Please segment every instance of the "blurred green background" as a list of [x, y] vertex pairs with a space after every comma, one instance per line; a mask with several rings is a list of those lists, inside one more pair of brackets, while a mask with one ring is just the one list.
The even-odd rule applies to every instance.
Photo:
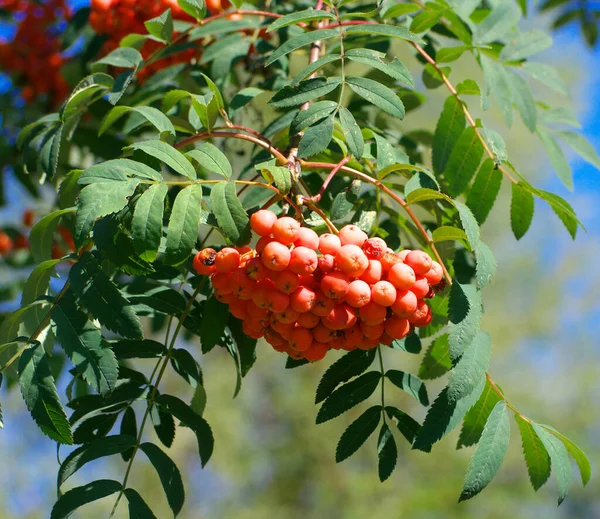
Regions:
[[[560, 507], [556, 506], [556, 487], [553, 478], [536, 494], [529, 485], [516, 424], [512, 422], [512, 440], [506, 460], [492, 484], [475, 500], [456, 504], [472, 449], [455, 450], [457, 430], [434, 447], [431, 455], [411, 450], [407, 442], [399, 443], [399, 465], [390, 479], [381, 485], [377, 477], [375, 434], [355, 456], [339, 465], [333, 460], [338, 437], [365, 405], [335, 420], [315, 426], [314, 392], [321, 375], [334, 358], [292, 370], [284, 370], [285, 358], [266, 345], [259, 345], [257, 363], [245, 380], [241, 393], [232, 401], [235, 373], [228, 354], [219, 348], [202, 358], [197, 344], [189, 344], [204, 369], [208, 401], [206, 416], [216, 436], [215, 452], [206, 470], [200, 468], [194, 435], [180, 427], [170, 454], [184, 471], [187, 499], [181, 518], [291, 519], [470, 518], [600, 518], [600, 481], [595, 474], [585, 490], [574, 470], [571, 494]], [[600, 173], [571, 155], [576, 190], [570, 193], [556, 179], [537, 140], [517, 121], [509, 131], [494, 111], [485, 113], [486, 122], [504, 135], [512, 162], [537, 186], [557, 192], [574, 206], [587, 229], [573, 242], [549, 207], [538, 202], [532, 228], [519, 243], [509, 229], [510, 190], [505, 184], [494, 210], [483, 229], [483, 237], [498, 258], [498, 273], [484, 293], [485, 314], [483, 326], [493, 337], [492, 377], [502, 386], [511, 404], [537, 421], [557, 427], [586, 451], [596, 470], [600, 459], [600, 350], [597, 343], [600, 330]], [[0, 432], [0, 518], [47, 518], [56, 496], [55, 479], [58, 466], [55, 445], [34, 428], [18, 392], [1, 392], [6, 429]], [[600, 148], [600, 51], [586, 48], [575, 26], [555, 34], [555, 46], [541, 56], [541, 60], [556, 65], [570, 85], [571, 103], [580, 117], [585, 135]], [[160, 519], [171, 516], [157, 476], [140, 455], [130, 478]], [[426, 92], [431, 100], [408, 118], [403, 130], [419, 127], [433, 128], [447, 91]], [[116, 458], [92, 463], [71, 479], [74, 486], [88, 482], [91, 477], [120, 479], [126, 465]], [[0, 211], [0, 225], [20, 220], [23, 208], [36, 205], [8, 178], [9, 204]], [[388, 351], [385, 365], [416, 373], [419, 359], [404, 352]], [[420, 420], [425, 411], [400, 391], [390, 388], [388, 400]], [[105, 517], [112, 500], [83, 508], [75, 517]], [[189, 399], [178, 380], [169, 378], [163, 386]], [[0, 283], [5, 283], [13, 274], [0, 265]], [[429, 384], [430, 395], [435, 395], [444, 381]], [[475, 64], [465, 57], [461, 66], [470, 73]], [[470, 100], [475, 116], [480, 116], [476, 100]], [[452, 72], [455, 80], [461, 76], [460, 65]]]

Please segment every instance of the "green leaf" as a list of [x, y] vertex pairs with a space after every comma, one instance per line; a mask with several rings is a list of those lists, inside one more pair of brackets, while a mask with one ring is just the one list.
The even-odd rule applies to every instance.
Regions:
[[145, 261], [152, 262], [155, 260], [162, 236], [164, 205], [164, 200], [168, 190], [167, 184], [156, 184], [150, 186], [142, 195], [138, 200], [135, 207], [132, 222], [132, 237], [137, 254]]
[[468, 447], [479, 442], [482, 432], [490, 414], [498, 402], [502, 400], [500, 396], [487, 379], [485, 387], [478, 400], [465, 416], [460, 433], [457, 445], [457, 449], [464, 447]]
[[200, 329], [200, 338], [203, 352], [208, 352], [219, 342], [225, 330], [229, 319], [229, 313], [227, 305], [218, 301], [214, 295], [208, 298], [204, 307], [203, 316]]
[[335, 15], [326, 11], [313, 9], [307, 9], [299, 11], [293, 12], [278, 19], [277, 19], [268, 26], [267, 32], [272, 32], [288, 26], [297, 24], [302, 22], [322, 20], [326, 19], [335, 20]]
[[57, 483], [58, 490], [62, 486], [64, 482], [85, 465], [90, 462], [111, 455], [122, 453], [136, 445], [136, 440], [135, 436], [120, 434], [97, 439], [87, 442], [70, 453], [63, 461], [58, 472]]
[[470, 243], [472, 249], [477, 248], [480, 240], [480, 231], [478, 223], [470, 209], [465, 205], [457, 200], [454, 200], [453, 202], [458, 212], [461, 223]]
[[381, 373], [372, 371], [364, 374], [353, 380], [339, 387], [329, 395], [321, 407], [317, 415], [316, 422], [317, 424], [325, 422], [340, 415], [371, 396], [377, 387], [381, 379]]
[[432, 163], [435, 173], [440, 174], [444, 172], [452, 151], [455, 147], [464, 130], [466, 122], [466, 118], [461, 103], [455, 96], [451, 96], [446, 99], [442, 113], [436, 127], [433, 139], [432, 148]]
[[508, 71], [506, 78], [507, 77], [512, 93], [512, 99], [525, 125], [532, 133], [535, 131], [537, 123], [537, 113], [535, 101], [528, 85], [522, 77], [512, 71]]
[[52, 509], [50, 519], [66, 519], [72, 515], [77, 509], [87, 504], [109, 496], [122, 490], [122, 484], [116, 481], [103, 479], [94, 481], [86, 485], [73, 488], [60, 497]]
[[361, 416], [351, 423], [341, 436], [336, 449], [336, 462], [339, 463], [353, 455], [365, 442], [373, 433], [377, 427], [381, 419], [381, 414], [382, 410], [381, 406], [373, 406], [365, 411]]
[[185, 493], [180, 471], [170, 457], [166, 454], [157, 446], [151, 443], [141, 443], [140, 448], [147, 456], [157, 472], [160, 479], [170, 507], [173, 512], [174, 516], [178, 515], [183, 506], [185, 498]]
[[290, 171], [287, 167], [274, 165], [276, 161], [269, 161], [264, 163], [256, 164], [256, 168], [267, 182], [275, 186], [279, 190], [281, 194], [286, 195], [290, 192], [292, 185], [292, 181]]
[[140, 115], [155, 127], [159, 133], [167, 132], [174, 137], [176, 136], [176, 131], [170, 119], [162, 111], [150, 106], [137, 106], [133, 107], [123, 106], [115, 106], [103, 119], [98, 132], [99, 137], [104, 133], [123, 116], [128, 113], [134, 112]]
[[173, 21], [170, 7], [159, 16], [144, 22], [145, 27], [150, 35], [163, 42], [169, 42], [172, 38], [174, 29], [173, 25]]
[[142, 62], [143, 58], [139, 51], [131, 47], [120, 47], [110, 52], [110, 53], [94, 63], [94, 65], [109, 65], [121, 68], [132, 68], [136, 69]]
[[206, 421], [181, 400], [174, 396], [161, 394], [156, 401], [157, 404], [162, 406], [166, 409], [185, 426], [190, 428], [195, 434], [197, 438], [200, 458], [202, 466], [205, 466], [211, 456], [214, 445], [214, 438], [210, 427]]
[[583, 451], [569, 439], [548, 425], [541, 425], [547, 430], [562, 441], [570, 454], [573, 457], [577, 464], [580, 472], [583, 486], [586, 486], [591, 477], [591, 465], [589, 460]]
[[447, 391], [447, 396], [450, 402], [457, 401], [471, 394], [484, 378], [490, 362], [491, 352], [491, 336], [485, 332], [479, 331], [475, 338], [465, 350], [458, 363], [452, 371], [448, 382]]
[[471, 394], [457, 402], [450, 402], [447, 396], [447, 389], [445, 387], [435, 400], [430, 408], [420, 429], [413, 443], [413, 448], [427, 452], [431, 450], [433, 444], [438, 441], [458, 426], [462, 419], [470, 409], [477, 401], [483, 390], [485, 384], [485, 380], [481, 380], [480, 384]]
[[481, 90], [477, 82], [471, 79], [466, 79], [459, 83], [456, 87], [457, 93], [460, 95], [464, 95], [481, 96]]
[[195, 170], [189, 160], [183, 154], [173, 147], [166, 143], [158, 140], [149, 140], [147, 141], [137, 142], [127, 147], [126, 149], [140, 150], [149, 155], [159, 160], [171, 168], [178, 173], [187, 177], [191, 180], [196, 180], [197, 178]]
[[66, 295], [55, 306], [51, 316], [56, 328], [56, 335], [58, 340], [77, 371], [90, 386], [98, 392], [103, 395], [111, 392], [116, 386], [118, 375], [118, 364], [114, 353], [110, 347], [103, 341], [101, 331], [88, 320], [87, 315], [79, 310], [73, 297]]
[[282, 108], [297, 106], [325, 95], [334, 90], [341, 84], [341, 78], [337, 77], [331, 77], [327, 78], [322, 77], [318, 77], [302, 81], [296, 86], [287, 86], [278, 91], [269, 102], [273, 107]]
[[[122, 416], [121, 424], [120, 429], [120, 434], [132, 437], [137, 439], [138, 431], [136, 417], [135, 412], [132, 407], [127, 407], [124, 412]], [[134, 453], [134, 448], [132, 447], [121, 452], [121, 456], [124, 461], [129, 461]]]
[[331, 101], [320, 101], [313, 103], [305, 110], [299, 111], [294, 118], [290, 126], [290, 135], [294, 135], [330, 116], [338, 107], [338, 103]]
[[[128, 510], [130, 519], [156, 519], [156, 517], [152, 511], [139, 494], [138, 492], [133, 489], [129, 488], [124, 490], [123, 494], [124, 494], [128, 501]], [[178, 0], [179, 3], [190, 1], [188, 0]]]
[[305, 158], [315, 155], [327, 149], [333, 135], [333, 117], [328, 117], [319, 123], [306, 129], [301, 139], [298, 150], [298, 157]]
[[85, 110], [86, 107], [99, 99], [113, 88], [114, 80], [112, 76], [102, 73], [95, 73], [88, 76], [79, 82], [61, 109], [60, 114], [61, 121], [65, 122], [74, 116]]
[[579, 225], [583, 228], [583, 224], [579, 220], [570, 204], [565, 200], [557, 195], [543, 190], [536, 190], [537, 195], [548, 203], [552, 209], [562, 222], [573, 239], [575, 239], [576, 233]]
[[567, 107], [561, 106], [562, 107], [544, 109], [539, 115], [539, 121], [547, 124], [556, 123], [565, 124], [577, 128], [581, 128], [581, 125], [573, 111]]
[[201, 219], [202, 186], [198, 184], [194, 184], [185, 188], [178, 193], [175, 199], [168, 226], [165, 256], [165, 260], [167, 264], [174, 265], [178, 264], [188, 259], [194, 246], [197, 242]]
[[381, 427], [378, 442], [377, 453], [378, 451], [378, 473], [380, 481], [383, 482], [387, 480], [394, 470], [397, 462], [397, 447], [392, 432], [386, 422], [384, 422]]
[[18, 369], [19, 383], [24, 400], [34, 420], [42, 432], [58, 443], [69, 444], [73, 443], [71, 428], [58, 395], [54, 379], [51, 372], [50, 366], [42, 345], [38, 343], [26, 349], [20, 356]]
[[362, 133], [351, 112], [346, 108], [340, 106], [339, 113], [340, 124], [349, 149], [352, 154], [356, 159], [360, 159], [364, 152], [364, 140]]
[[412, 417], [398, 409], [390, 406], [386, 406], [385, 410], [389, 417], [396, 420], [396, 425], [399, 431], [406, 439], [411, 445], [420, 429], [420, 425]]
[[457, 282], [454, 282], [450, 290], [449, 307], [449, 337], [448, 341], [450, 357], [453, 361], [459, 358], [475, 338], [479, 331], [481, 316], [481, 293], [472, 285], [461, 285]]
[[38, 263], [52, 259], [52, 245], [54, 241], [54, 234], [61, 217], [66, 214], [75, 213], [74, 209], [70, 208], [55, 211], [41, 219], [33, 226], [29, 238], [30, 247], [33, 258]]
[[403, 120], [405, 113], [405, 109], [402, 102], [396, 93], [386, 86], [376, 81], [362, 77], [347, 77], [346, 82], [351, 89], [366, 100], [389, 114]]
[[533, 219], [534, 207], [534, 197], [529, 191], [523, 188], [521, 184], [512, 183], [512, 196], [510, 210], [511, 227], [514, 235], [517, 240], [523, 237], [529, 228]]
[[588, 140], [581, 134], [569, 131], [559, 131], [555, 134], [561, 139], [586, 161], [598, 169], [600, 169], [600, 158], [597, 152]]
[[425, 201], [439, 199], [447, 199], [446, 195], [437, 191], [427, 188], [419, 188], [412, 191], [407, 195], [406, 200], [408, 205], [419, 203]]
[[185, 12], [197, 20], [200, 20], [204, 18], [206, 14], [206, 6], [204, 0], [177, 0], [179, 7]]
[[429, 406], [429, 401], [425, 384], [417, 377], [411, 374], [397, 370], [389, 370], [385, 373], [385, 377], [389, 379], [390, 382], [400, 389], [412, 396], [424, 406]]
[[540, 127], [538, 126], [537, 133], [549, 157], [552, 166], [561, 181], [569, 190], [573, 191], [573, 180], [570, 166], [566, 158], [564, 153], [553, 136]]
[[58, 191], [58, 207], [62, 209], [74, 206], [80, 191], [78, 184], [79, 179], [83, 173], [83, 170], [71, 170], [61, 182]]
[[560, 439], [551, 433], [544, 427], [538, 424], [534, 423], [532, 425], [534, 430], [538, 436], [550, 457], [551, 465], [557, 481], [559, 495], [558, 506], [564, 501], [568, 492], [572, 477], [571, 466], [566, 447]]
[[210, 194], [211, 206], [217, 220], [219, 228], [230, 242], [236, 245], [241, 245], [249, 242], [250, 236], [249, 219], [237, 195], [235, 184], [231, 183], [223, 182], [213, 186]]
[[[21, 307], [26, 307], [38, 299], [38, 297], [46, 295], [49, 287], [51, 276], [56, 275], [54, 267], [62, 261], [58, 259], [56, 260], [48, 260], [41, 263], [35, 267], [27, 279], [23, 288], [21, 303]], [[46, 305], [33, 305], [30, 310], [23, 313], [23, 322], [28, 335], [33, 334], [49, 311]], [[48, 340], [54, 340], [51, 336]]]
[[438, 378], [448, 372], [452, 367], [452, 363], [449, 352], [448, 343], [448, 334], [443, 334], [435, 339], [430, 345], [425, 354], [421, 363], [418, 374], [420, 378], [425, 380]]
[[448, 182], [447, 192], [454, 197], [458, 196], [464, 191], [475, 174], [480, 165], [483, 154], [483, 146], [474, 128], [468, 126], [462, 133], [456, 142], [453, 146], [444, 171], [444, 175]]
[[521, 12], [518, 6], [512, 2], [499, 2], [492, 10], [490, 14], [479, 24], [475, 28], [473, 39], [474, 42], [479, 44], [484, 43], [490, 43], [501, 38], [507, 34], [512, 28], [516, 26], [521, 17]]
[[129, 302], [104, 272], [92, 254], [86, 251], [81, 258], [71, 269], [69, 273], [69, 280], [74, 291], [92, 315], [99, 320], [102, 325], [124, 337], [133, 338], [143, 338], [143, 332], [140, 322]]
[[496, 260], [491, 250], [484, 242], [480, 241], [475, 251], [476, 261], [476, 287], [481, 290], [484, 286], [488, 284], [491, 278], [495, 275], [497, 266]]
[[128, 179], [127, 181], [117, 182], [109, 182], [97, 183], [89, 185], [83, 189], [80, 194], [76, 216], [74, 238], [77, 245], [81, 246], [85, 241], [93, 227], [95, 221], [100, 218], [119, 211], [125, 207], [139, 184], [139, 179]]
[[344, 31], [346, 35], [369, 35], [383, 36], [389, 38], [396, 38], [421, 44], [425, 43], [421, 38], [404, 27], [395, 25], [379, 24], [366, 24], [347, 27]]
[[568, 95], [568, 87], [554, 67], [545, 64], [534, 62], [528, 62], [521, 64], [521, 70], [534, 79], [544, 84], [557, 92], [566, 96]]
[[291, 81], [291, 86], [297, 85], [300, 81], [304, 80], [328, 64], [341, 59], [341, 54], [326, 54], [317, 60], [309, 64], [296, 74]]
[[482, 225], [485, 221], [494, 204], [500, 189], [503, 175], [496, 167], [495, 162], [491, 159], [486, 159], [481, 165], [468, 195], [466, 204], [473, 214], [479, 224]]
[[175, 423], [171, 414], [159, 406], [153, 406], [150, 412], [151, 421], [157, 436], [163, 445], [167, 447], [171, 447], [175, 438]]
[[552, 38], [542, 31], [536, 30], [532, 30], [525, 33], [521, 33], [510, 40], [508, 44], [504, 47], [500, 53], [500, 59], [506, 61], [515, 61], [520, 60], [544, 50], [552, 45]]
[[163, 180], [162, 176], [155, 170], [149, 166], [143, 163], [128, 159], [121, 158], [103, 162], [86, 169], [84, 173], [79, 178], [78, 185], [87, 185], [99, 182], [126, 181], [130, 175], [144, 179], [159, 181]]
[[435, 243], [446, 241], [456, 241], [461, 240], [468, 241], [466, 234], [463, 230], [455, 227], [447, 226], [442, 226], [435, 229], [432, 234], [432, 238]]
[[324, 400], [341, 384], [363, 373], [371, 364], [375, 356], [375, 349], [366, 351], [362, 350], [357, 350], [347, 353], [335, 362], [326, 370], [321, 379], [317, 388], [316, 394], [315, 403], [319, 403]]
[[234, 95], [230, 102], [229, 107], [229, 117], [232, 118], [244, 107], [252, 101], [255, 100], [253, 99], [266, 91], [255, 87], [248, 87], [241, 90]]
[[487, 421], [474, 454], [470, 461], [459, 502], [472, 498], [483, 490], [491, 481], [499, 469], [505, 456], [508, 447], [510, 436], [510, 424], [505, 401], [501, 401], [496, 404]]
[[200, 144], [197, 148], [187, 153], [186, 156], [190, 157], [198, 162], [198, 164], [210, 172], [219, 174], [228, 179], [232, 176], [232, 168], [230, 163], [225, 154], [215, 146], [213, 144], [205, 142]]
[[283, 57], [296, 50], [318, 41], [323, 41], [340, 35], [338, 29], [323, 29], [321, 30], [316, 30], [303, 33], [298, 36], [291, 38], [281, 45], [274, 51], [264, 65], [269, 66]]
[[530, 481], [533, 487], [536, 491], [544, 485], [550, 476], [551, 472], [551, 462], [549, 454], [534, 428], [531, 422], [527, 421], [517, 414], [515, 414], [515, 418], [520, 431], [525, 462], [527, 467]]
[[452, 62], [460, 58], [465, 51], [469, 50], [470, 47], [466, 46], [456, 46], [454, 47], [442, 48], [437, 51], [436, 58], [437, 63], [443, 63]]
[[377, 69], [393, 78], [406, 84], [414, 88], [414, 82], [410, 73], [406, 67], [396, 56], [390, 64], [384, 61], [387, 54], [370, 49], [359, 48], [347, 50], [345, 57], [352, 61], [370, 66]]

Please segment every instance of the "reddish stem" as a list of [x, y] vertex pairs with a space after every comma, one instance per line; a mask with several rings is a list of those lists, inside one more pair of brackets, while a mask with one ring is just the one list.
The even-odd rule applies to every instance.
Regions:
[[317, 195], [305, 199], [314, 202], [318, 202], [322, 197], [325, 191], [332, 179], [335, 175], [350, 159], [350, 157], [345, 157], [333, 168], [325, 180]]

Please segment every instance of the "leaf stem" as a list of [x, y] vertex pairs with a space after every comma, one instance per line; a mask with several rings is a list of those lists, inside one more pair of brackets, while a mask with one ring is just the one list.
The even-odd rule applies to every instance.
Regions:
[[[110, 514], [109, 519], [113, 517], [126, 487], [131, 470], [137, 453], [141, 445], [144, 429], [151, 411], [153, 407], [159, 385], [162, 379], [172, 355], [177, 338], [185, 320], [191, 311], [194, 301], [208, 278], [204, 278], [198, 285], [187, 303], [186, 307], [181, 315], [177, 326], [171, 339], [168, 350], [162, 362], [162, 365], [158, 373], [156, 380], [153, 384], [150, 382], [152, 389], [148, 399], [148, 404], [141, 423], [135, 446], [126, 470], [120, 491]], [[158, 365], [162, 360], [159, 360]]]
[[383, 421], [386, 422], [385, 413], [385, 373], [384, 368], [383, 357], [381, 349], [381, 345], [378, 345], [377, 348], [378, 355], [381, 374], [381, 401]]
[[513, 413], [517, 415], [525, 421], [531, 424], [534, 423], [530, 419], [521, 413], [513, 406], [508, 402], [503, 393], [498, 387], [486, 371], [486, 378], [492, 388], [505, 403], [507, 407], [513, 411]]

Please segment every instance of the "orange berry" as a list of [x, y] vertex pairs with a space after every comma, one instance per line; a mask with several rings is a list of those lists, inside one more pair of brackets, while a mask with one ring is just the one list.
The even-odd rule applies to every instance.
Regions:
[[363, 335], [368, 339], [379, 339], [385, 331], [385, 326], [383, 322], [376, 324], [368, 324], [364, 322], [360, 322], [360, 329]]
[[296, 328], [294, 323], [283, 323], [279, 321], [275, 320], [271, 324], [271, 326], [275, 331], [279, 333], [281, 337], [288, 341], [292, 331]]
[[362, 350], [370, 350], [376, 348], [379, 344], [380, 340], [378, 339], [371, 339], [363, 336], [362, 342], [358, 344], [357, 347], [358, 348]]
[[290, 296], [281, 292], [277, 290], [270, 290], [267, 294], [267, 308], [274, 313], [280, 313], [287, 309], [290, 303]]
[[381, 260], [382, 269], [383, 273], [387, 274], [395, 264], [402, 263], [402, 261], [398, 255], [393, 252], [388, 251], [382, 256]]
[[388, 281], [394, 285], [398, 290], [408, 289], [412, 288], [416, 280], [415, 273], [411, 267], [402, 263], [397, 263], [388, 271]]
[[237, 269], [240, 263], [240, 253], [235, 249], [231, 247], [225, 247], [218, 252], [215, 259], [215, 264], [217, 272], [232, 272]]
[[313, 307], [315, 303], [316, 299], [315, 291], [309, 288], [304, 286], [299, 286], [291, 295], [290, 300], [290, 304], [291, 308], [297, 312], [301, 313], [310, 311]]
[[28, 238], [22, 235], [17, 235], [14, 239], [13, 245], [15, 250], [24, 249], [30, 248], [29, 247], [29, 243]]
[[285, 310], [279, 313], [274, 314], [275, 319], [285, 324], [294, 323], [297, 321], [300, 315], [309, 315], [307, 314], [300, 314], [292, 309], [287, 307]]
[[33, 223], [34, 216], [34, 212], [30, 209], [26, 209], [23, 214], [23, 225], [26, 227], [31, 227]]
[[340, 248], [336, 255], [336, 264], [339, 269], [352, 277], [360, 277], [366, 271], [369, 266], [369, 262], [367, 257], [359, 246], [354, 244], [346, 244]]
[[237, 269], [229, 275], [229, 286], [236, 297], [240, 299], [247, 300], [251, 299], [254, 290], [257, 282], [249, 277], [246, 273], [244, 269]]
[[323, 273], [332, 272], [335, 268], [335, 256], [328, 254], [318, 257], [318, 270]]
[[286, 347], [287, 347], [288, 343], [280, 334], [271, 328], [266, 328], [264, 336], [266, 341], [277, 351], [281, 352], [285, 351]]
[[236, 298], [230, 302], [229, 307], [230, 313], [235, 317], [241, 320], [247, 319], [248, 313], [247, 309], [248, 303], [244, 300], [238, 299]]
[[215, 290], [214, 294], [216, 299], [220, 302], [228, 305], [235, 299], [235, 295], [232, 292], [224, 293]]
[[367, 234], [355, 225], [350, 224], [343, 227], [339, 232], [339, 238], [342, 246], [351, 244], [360, 247], [362, 247], [365, 242], [368, 238]]
[[374, 284], [380, 280], [383, 274], [383, 270], [381, 262], [377, 260], [369, 260], [369, 265], [367, 269], [359, 278], [364, 281], [370, 285]]
[[376, 324], [380, 323], [384, 321], [387, 315], [387, 308], [382, 306], [372, 301], [370, 303], [360, 308], [359, 309], [359, 314], [361, 319], [367, 324]]
[[250, 220], [250, 225], [253, 231], [261, 237], [268, 236], [271, 234], [274, 223], [277, 221], [277, 216], [272, 212], [268, 210], [262, 209], [251, 215]]
[[404, 260], [404, 263], [411, 267], [417, 275], [423, 275], [427, 273], [430, 269], [432, 265], [432, 259], [426, 252], [418, 250], [413, 250], [407, 254]]
[[305, 276], [303, 275], [299, 276], [299, 286], [304, 286], [310, 288], [314, 290], [318, 288], [319, 287], [320, 279], [318, 282], [315, 276], [315, 274], [312, 275]]
[[412, 324], [416, 326], [425, 326], [419, 323], [425, 322], [430, 315], [431, 311], [429, 307], [425, 301], [419, 299], [417, 306], [417, 308], [413, 315], [407, 320]]
[[297, 232], [297, 236], [293, 244], [297, 247], [303, 246], [316, 251], [319, 245], [319, 236], [311, 229], [304, 227], [300, 227]]
[[[297, 323], [301, 326], [305, 328], [311, 329], [318, 325], [320, 321], [320, 317], [311, 312], [306, 312], [304, 313], [299, 313], [297, 319]], [[290, 311], [292, 310], [287, 309]]]
[[415, 282], [411, 288], [410, 286], [410, 290], [416, 295], [417, 299], [421, 299], [425, 298], [428, 294], [430, 289], [427, 279], [423, 276], [418, 276]]
[[285, 294], [290, 294], [294, 292], [299, 285], [299, 276], [295, 273], [290, 270], [282, 270], [284, 271], [274, 273], [273, 280], [277, 289]]
[[350, 306], [342, 304], [338, 304], [331, 310], [329, 314], [322, 319], [323, 325], [333, 330], [342, 330], [351, 327], [356, 323], [357, 319], [356, 311]]
[[322, 343], [326, 343], [336, 339], [338, 335], [337, 331], [327, 327], [322, 323], [318, 323], [314, 328], [312, 332], [315, 340]]
[[211, 281], [214, 288], [223, 294], [232, 292], [232, 288], [230, 287], [229, 280], [231, 274], [226, 273], [222, 273], [216, 272], [211, 277]]
[[343, 331], [344, 339], [342, 347], [347, 350], [356, 348], [361, 341], [362, 341], [364, 337], [358, 324], [356, 324]]
[[255, 305], [261, 308], [267, 308], [268, 304], [267, 296], [269, 292], [273, 290], [275, 286], [271, 280], [267, 279], [264, 279], [257, 282], [255, 287], [252, 293], [251, 298]]
[[385, 331], [379, 339], [380, 344], [388, 345], [388, 346], [392, 344], [394, 340], [394, 338], [390, 336], [389, 336]]
[[318, 250], [323, 254], [329, 254], [335, 256], [337, 252], [341, 247], [341, 242], [339, 237], [333, 234], [326, 233], [319, 236], [319, 243]]
[[441, 266], [437, 261], [432, 261], [432, 265], [429, 271], [426, 273], [424, 275], [428, 282], [430, 286], [434, 286], [438, 284], [442, 280], [443, 276], [443, 271]]
[[263, 263], [268, 269], [275, 271], [281, 271], [287, 268], [289, 264], [291, 256], [291, 252], [286, 246], [281, 243], [276, 241], [272, 241], [266, 245], [261, 255]]
[[403, 249], [403, 250], [398, 252], [397, 255], [402, 261], [403, 263], [409, 253], [413, 251], [409, 249]]
[[370, 302], [371, 298], [371, 288], [365, 281], [359, 280], [354, 280], [349, 284], [348, 291], [345, 297], [345, 302], [356, 309], [364, 306]]
[[328, 315], [331, 311], [335, 305], [335, 301], [325, 295], [322, 291], [317, 289], [315, 292], [315, 302], [310, 312], [315, 315], [320, 317], [324, 317]]
[[335, 271], [330, 273], [324, 274], [320, 282], [321, 289], [328, 298], [335, 299], [341, 299], [348, 293], [349, 287], [349, 283], [348, 276], [342, 272]]
[[290, 217], [282, 217], [275, 222], [272, 228], [272, 233], [275, 239], [282, 244], [287, 245], [292, 244], [296, 240], [300, 226], [299, 222]]
[[245, 270], [248, 277], [257, 281], [263, 279], [267, 276], [267, 270], [262, 261], [260, 257], [253, 257], [248, 260], [245, 266]]
[[290, 270], [300, 275], [308, 275], [313, 273], [317, 269], [318, 263], [318, 258], [316, 252], [308, 247], [299, 246], [292, 249], [289, 265]]
[[362, 246], [363, 250], [369, 259], [376, 259], [382, 257], [385, 253], [387, 249], [387, 244], [383, 239], [376, 237], [366, 240]]
[[201, 275], [210, 275], [216, 271], [215, 261], [217, 252], [212, 248], [207, 248], [200, 251], [194, 256], [193, 263], [193, 267], [196, 272]]
[[256, 244], [255, 249], [258, 254], [262, 254], [266, 245], [276, 240], [273, 237], [269, 236], [264, 236], [259, 239]]
[[391, 308], [394, 314], [399, 317], [403, 318], [407, 318], [414, 314], [414, 313], [417, 308], [417, 297], [412, 291], [408, 290], [398, 290], [397, 293], [396, 299], [392, 305]]
[[395, 302], [397, 294], [396, 288], [390, 282], [386, 281], [379, 281], [371, 287], [371, 299], [382, 306], [386, 307], [391, 306]]
[[387, 335], [394, 339], [401, 339], [409, 334], [410, 328], [410, 324], [408, 320], [404, 318], [393, 316], [385, 321], [385, 331]]
[[258, 339], [264, 336], [266, 328], [261, 325], [257, 326], [259, 327], [252, 326], [252, 321], [244, 320], [242, 324], [242, 329], [245, 335], [255, 339]]
[[315, 341], [314, 341], [310, 347], [310, 348], [303, 352], [305, 359], [311, 361], [311, 362], [321, 360], [326, 356], [328, 349], [328, 345]]
[[313, 341], [313, 335], [310, 330], [300, 327], [298, 327], [291, 331], [289, 338], [289, 343], [291, 347], [297, 351], [305, 351], [310, 348]]
[[261, 321], [267, 318], [270, 314], [268, 309], [259, 307], [254, 302], [248, 302], [246, 308], [247, 318], [253, 320], [257, 321]]

